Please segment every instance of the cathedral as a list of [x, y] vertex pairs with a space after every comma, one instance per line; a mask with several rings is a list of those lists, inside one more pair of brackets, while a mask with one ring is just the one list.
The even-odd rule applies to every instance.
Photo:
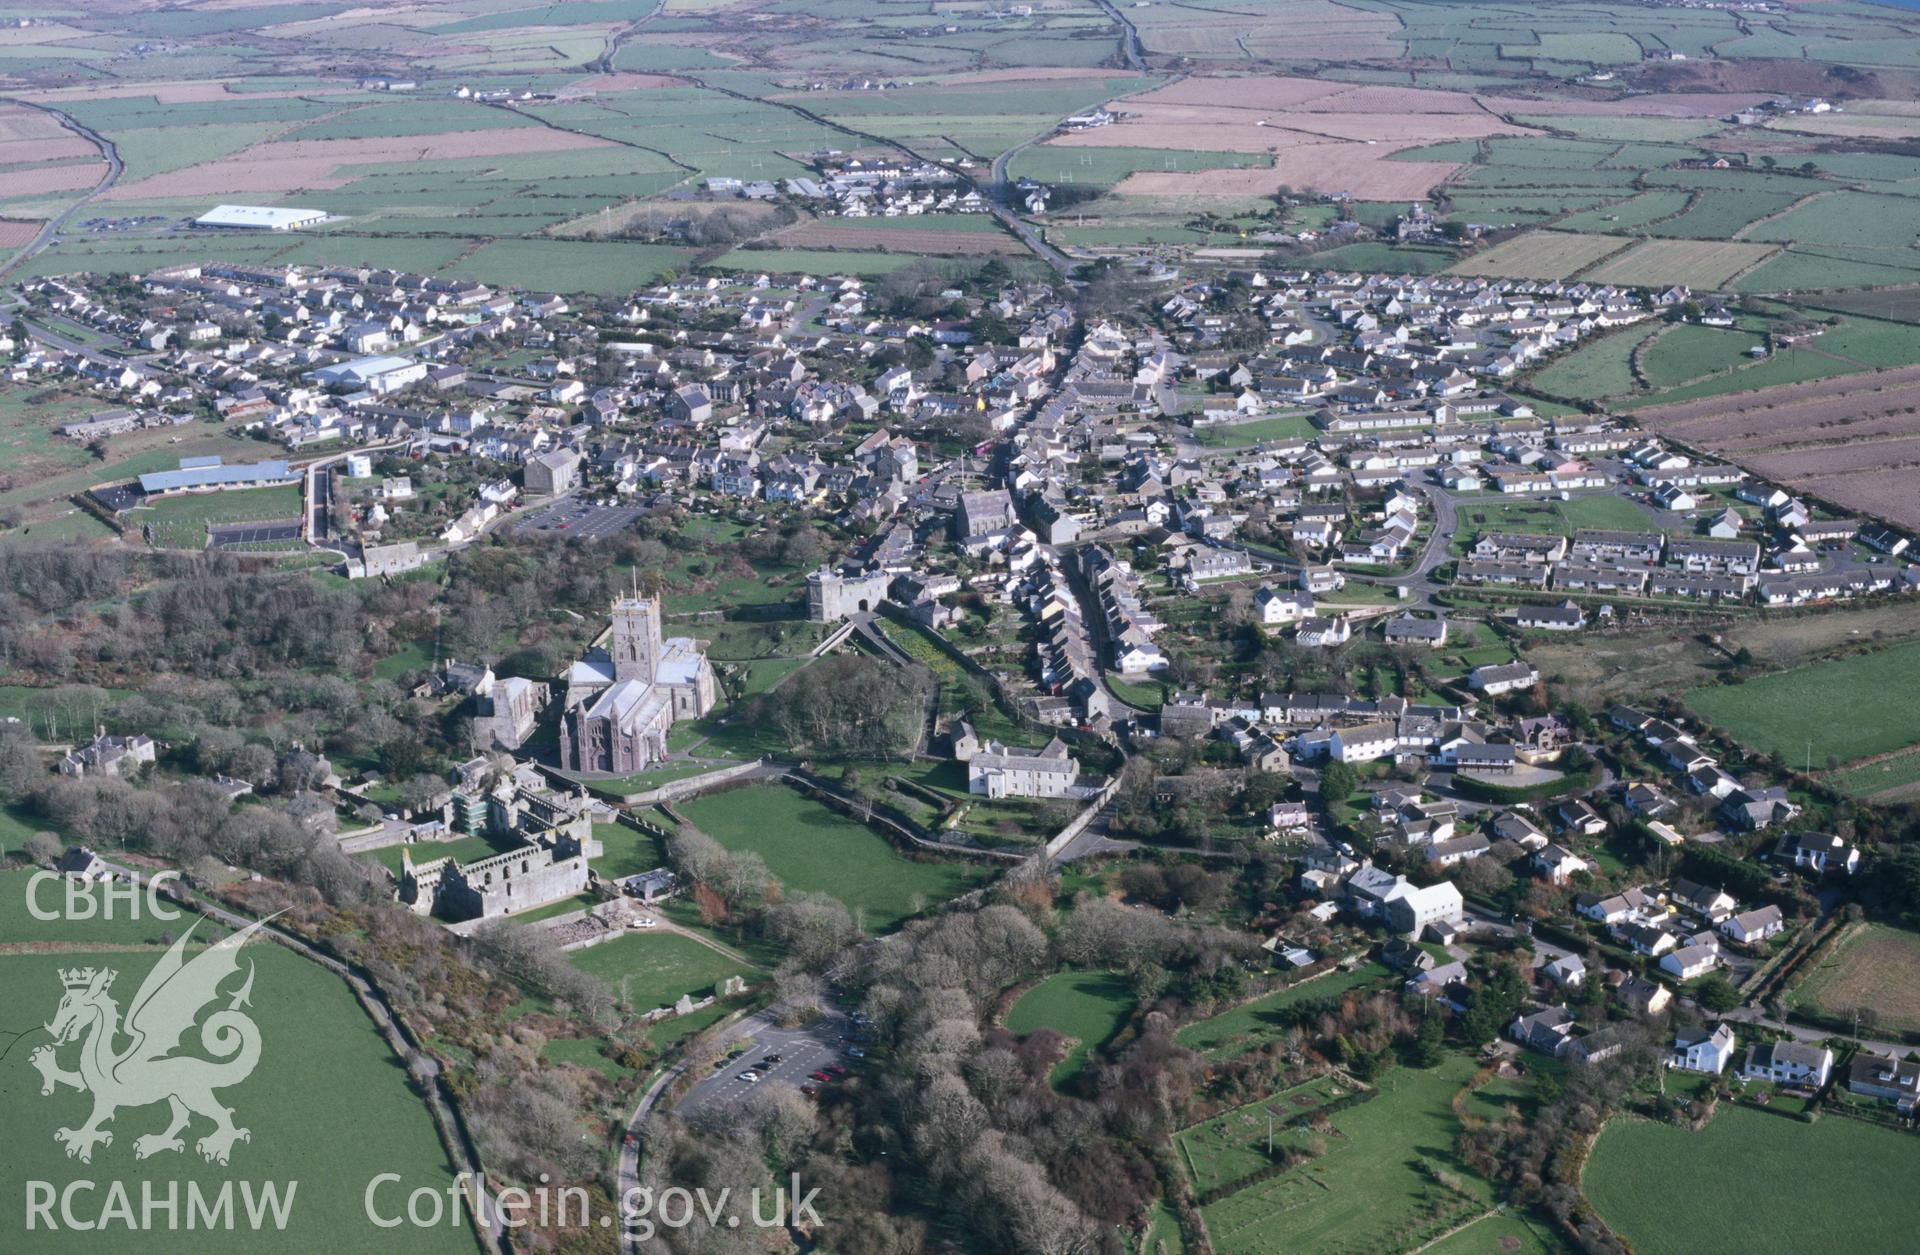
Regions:
[[715, 673], [696, 640], [679, 637], [662, 640], [659, 602], [648, 597], [624, 596], [613, 602], [611, 635], [606, 649], [592, 648], [568, 670], [565, 706], [559, 733], [561, 767], [568, 771], [626, 774], [637, 772], [666, 757], [667, 732], [675, 721], [705, 716], [717, 702]]

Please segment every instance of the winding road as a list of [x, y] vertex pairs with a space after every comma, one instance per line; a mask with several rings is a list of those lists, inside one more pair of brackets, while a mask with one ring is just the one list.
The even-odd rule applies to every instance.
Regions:
[[65, 113], [49, 106], [13, 97], [0, 97], [0, 103], [38, 110], [54, 117], [62, 127], [95, 145], [107, 163], [107, 168], [99, 182], [52, 219], [47, 221], [33, 239], [0, 267], [1, 277], [48, 247], [68, 221], [88, 203], [115, 185], [124, 172], [124, 166], [115, 146], [111, 142]]

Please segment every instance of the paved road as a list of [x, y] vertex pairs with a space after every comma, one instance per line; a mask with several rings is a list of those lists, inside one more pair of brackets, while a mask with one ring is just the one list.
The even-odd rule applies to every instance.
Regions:
[[1137, 29], [1133, 23], [1109, 0], [1095, 0], [1098, 5], [1121, 29], [1120, 49], [1129, 69], [1137, 71], [1145, 71], [1147, 67]]
[[116, 148], [111, 142], [63, 112], [46, 105], [10, 97], [0, 97], [0, 102], [42, 111], [55, 117], [62, 127], [95, 145], [106, 160], [107, 168], [100, 181], [60, 213], [45, 223], [34, 239], [0, 267], [1, 276], [44, 250], [55, 238], [68, 221], [89, 202], [112, 187], [124, 173], [124, 167]]
[[[837, 1010], [806, 1031], [779, 1029], [770, 1010], [761, 1010], [740, 1020], [726, 1035], [729, 1043], [750, 1039], [754, 1045], [739, 1059], [715, 1070], [691, 1089], [676, 1109], [687, 1112], [712, 1103], [737, 1100], [751, 1085], [737, 1080], [738, 1074], [769, 1052], [782, 1054], [783, 1062], [770, 1068], [763, 1083], [815, 1084], [807, 1075], [829, 1062], [842, 1063], [838, 1038], [846, 1032], [850, 1023]], [[628, 1120], [618, 1158], [617, 1201], [637, 1188], [642, 1126], [669, 1087], [686, 1072], [690, 1061], [684, 1060], [660, 1074], [641, 1097]], [[621, 1255], [630, 1255], [636, 1249], [631, 1232], [622, 1224], [620, 1232]]]
[[1106, 617], [1082, 574], [1075, 549], [1057, 550], [1059, 568], [1066, 574], [1068, 584], [1080, 606], [1082, 621], [1088, 633], [1091, 651], [1099, 682], [1106, 692], [1115, 716], [1124, 713], [1143, 720], [1157, 719], [1156, 713], [1127, 702], [1112, 690], [1107, 665], [1112, 656], [1108, 640]]
[[1798, 1041], [1816, 1043], [1831, 1039], [1848, 1041], [1873, 1052], [1904, 1058], [1912, 1046], [1854, 1036], [1773, 1019], [1756, 1007], [1739, 1007], [1725, 1014], [1722, 1019], [1741, 1024], [1761, 1027], [1788, 1034]]

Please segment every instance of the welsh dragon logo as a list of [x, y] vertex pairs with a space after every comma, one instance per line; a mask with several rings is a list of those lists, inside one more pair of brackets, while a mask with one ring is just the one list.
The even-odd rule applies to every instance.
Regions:
[[[140, 1135], [134, 1142], [136, 1158], [185, 1149], [181, 1134], [196, 1114], [214, 1122], [214, 1129], [195, 1144], [203, 1158], [225, 1165], [235, 1142], [250, 1140], [249, 1130], [234, 1125], [231, 1110], [216, 1098], [215, 1091], [241, 1082], [253, 1072], [260, 1055], [260, 1034], [253, 1020], [239, 1009], [249, 1004], [254, 972], [249, 960], [244, 981], [200, 1026], [199, 1045], [212, 1059], [174, 1053], [203, 1010], [219, 998], [219, 986], [240, 970], [239, 951], [262, 926], [258, 921], [186, 960], [185, 949], [194, 929], [189, 928], [149, 972], [128, 1007], [123, 1025], [119, 1004], [109, 995], [117, 970], [91, 968], [64, 969], [59, 973], [65, 992], [54, 1018], [46, 1027], [56, 1042], [35, 1049], [28, 1060], [41, 1073], [43, 1097], [62, 1084], [93, 1094], [93, 1111], [82, 1128], [60, 1128], [55, 1135], [69, 1156], [90, 1163], [96, 1146], [110, 1145], [114, 1134], [102, 1127], [123, 1107], [142, 1107], [166, 1100], [172, 1115], [165, 1131]], [[58, 1048], [81, 1040], [77, 1070], [67, 1071], [58, 1064]]]

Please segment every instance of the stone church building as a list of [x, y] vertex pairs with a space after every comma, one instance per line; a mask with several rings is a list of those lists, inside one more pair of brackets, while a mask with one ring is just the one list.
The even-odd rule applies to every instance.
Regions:
[[673, 722], [702, 717], [717, 703], [717, 686], [713, 669], [695, 639], [680, 637], [663, 639], [658, 600], [628, 595], [614, 600], [609, 647], [592, 649], [570, 668], [559, 738], [561, 767], [570, 771], [629, 775], [667, 757], [666, 736]]

